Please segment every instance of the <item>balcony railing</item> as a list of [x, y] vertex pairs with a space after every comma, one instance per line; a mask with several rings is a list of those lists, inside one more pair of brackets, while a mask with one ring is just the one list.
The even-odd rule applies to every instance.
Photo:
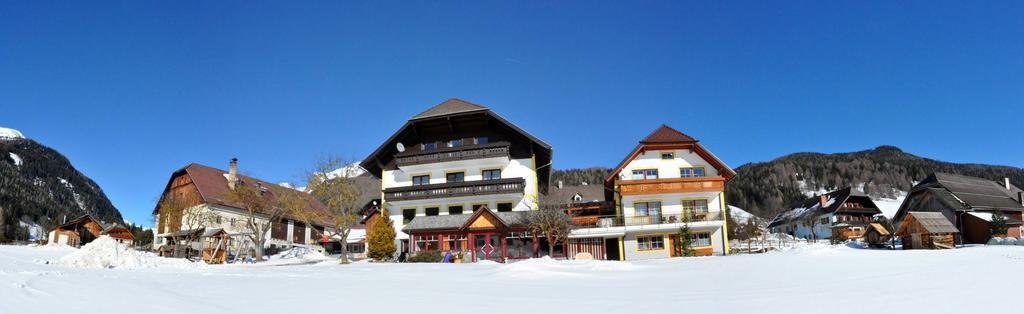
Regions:
[[420, 185], [401, 187], [384, 189], [385, 201], [398, 201], [411, 200], [444, 198], [466, 196], [499, 194], [518, 193], [524, 193], [525, 181], [523, 178], [510, 178], [503, 179], [457, 182], [449, 183]]
[[611, 216], [577, 216], [572, 218], [577, 228], [594, 228], [611, 227], [636, 226], [666, 224], [681, 223], [686, 222], [690, 223], [714, 221], [723, 221], [723, 215], [719, 212], [708, 212], [704, 213], [678, 214], [668, 214], [644, 216], [633, 216], [629, 217]]
[[422, 151], [409, 152], [396, 154], [396, 164], [400, 167], [404, 166], [425, 164], [452, 161], [466, 160], [509, 156], [509, 142], [495, 142], [490, 144], [471, 145]]
[[719, 175], [713, 177], [675, 178], [652, 179], [642, 180], [623, 180], [619, 182], [620, 186], [620, 194], [625, 195], [655, 194], [668, 193], [693, 192], [719, 192], [724, 190], [725, 179]]

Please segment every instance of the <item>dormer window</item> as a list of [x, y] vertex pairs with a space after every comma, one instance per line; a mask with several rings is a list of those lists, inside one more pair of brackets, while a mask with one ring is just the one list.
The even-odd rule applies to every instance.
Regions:
[[575, 202], [581, 202], [583, 200], [583, 196], [581, 194], [577, 193], [571, 199]]
[[463, 146], [463, 140], [461, 139], [456, 139], [448, 141], [447, 146], [450, 147], [459, 147]]

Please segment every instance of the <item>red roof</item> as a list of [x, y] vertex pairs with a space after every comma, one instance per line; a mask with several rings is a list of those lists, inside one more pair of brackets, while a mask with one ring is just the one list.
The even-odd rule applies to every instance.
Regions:
[[663, 124], [642, 140], [640, 142], [645, 144], [662, 143], [693, 143], [698, 141], [683, 133], [664, 124]]
[[[213, 204], [242, 209], [242, 206], [231, 202], [226, 199], [226, 195], [229, 188], [226, 176], [228, 172], [223, 170], [195, 163], [192, 163], [182, 169], [175, 172], [175, 176], [182, 171], [189, 175], [202, 198], [203, 203]], [[239, 174], [238, 176], [243, 184], [258, 184], [266, 189], [265, 197], [271, 198], [288, 193], [295, 193], [302, 196], [308, 200], [310, 210], [323, 211], [327, 210], [326, 206], [317, 200], [312, 195], [251, 177]]]

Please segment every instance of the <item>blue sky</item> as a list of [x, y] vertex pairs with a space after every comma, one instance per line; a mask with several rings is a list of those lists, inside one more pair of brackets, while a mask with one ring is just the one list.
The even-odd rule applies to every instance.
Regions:
[[942, 160], [1024, 166], [1024, 152], [1020, 140], [1024, 94], [1024, 3], [995, 1], [979, 3], [924, 1], [648, 2], [633, 7], [611, 2], [527, 1], [305, 2], [301, 5], [252, 1], [126, 1], [120, 2], [0, 1], [0, 126], [19, 129], [28, 136], [67, 155], [78, 169], [97, 181], [128, 220], [151, 224], [150, 210], [172, 171], [193, 161], [224, 168], [231, 157], [239, 157], [242, 170], [270, 181], [294, 180], [321, 153], [363, 158], [411, 116], [449, 97], [459, 97], [488, 106], [554, 146], [554, 167], [614, 166], [645, 135], [663, 122], [694, 136], [733, 167], [801, 151], [848, 152], [889, 144], [919, 155]]

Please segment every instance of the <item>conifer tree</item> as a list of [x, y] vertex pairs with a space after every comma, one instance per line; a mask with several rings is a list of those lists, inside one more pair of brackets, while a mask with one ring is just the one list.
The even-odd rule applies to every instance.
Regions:
[[992, 220], [990, 224], [991, 234], [992, 236], [996, 236], [1007, 235], [1008, 229], [1006, 222], [1006, 217], [1001, 211], [997, 210], [992, 213]]
[[393, 221], [390, 218], [387, 209], [382, 209], [373, 225], [367, 236], [368, 244], [368, 257], [372, 258], [376, 261], [381, 261], [391, 258], [394, 254], [396, 249], [395, 244], [395, 240], [396, 232], [393, 225]]
[[694, 256], [694, 251], [692, 247], [693, 236], [689, 226], [689, 219], [688, 215], [684, 215], [684, 223], [677, 234], [677, 240], [674, 247], [676, 256]]

